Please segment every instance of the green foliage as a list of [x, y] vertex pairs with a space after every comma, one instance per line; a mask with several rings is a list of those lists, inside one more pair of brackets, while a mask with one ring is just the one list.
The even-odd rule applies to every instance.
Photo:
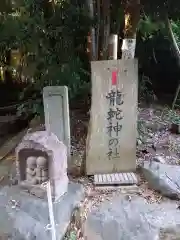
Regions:
[[140, 19], [138, 26], [138, 31], [140, 32], [142, 40], [145, 41], [149, 39], [153, 38], [153, 37], [158, 31], [162, 31], [164, 28], [164, 23], [160, 21], [156, 21], [151, 18], [153, 17], [147, 16], [146, 15]]
[[24, 103], [20, 104], [17, 108], [17, 113], [16, 113], [18, 117], [22, 117], [22, 115], [25, 119], [32, 114], [35, 116], [38, 115], [42, 116], [44, 115], [44, 111], [43, 106], [42, 99], [36, 99], [36, 101], [30, 100]]
[[77, 49], [84, 44], [85, 38], [87, 34], [90, 22], [88, 15], [84, 9], [69, 3], [69, 1], [62, 0], [53, 5], [48, 0], [46, 5], [43, 5], [41, 1], [27, 0], [22, 0], [19, 6], [16, 4], [10, 13], [4, 13], [0, 15], [0, 62], [1, 66], [5, 66], [5, 59], [8, 49], [20, 49], [23, 53], [26, 59], [26, 68], [31, 68], [33, 66], [32, 77], [35, 87], [38, 92], [41, 92], [44, 86], [49, 85], [67, 85], [69, 88], [71, 98], [72, 98], [89, 87], [88, 85], [89, 73], [84, 68], [82, 60], [77, 55]]
[[180, 48], [180, 20], [176, 20], [178, 21], [171, 21], [172, 30], [177, 43]]
[[[28, 0], [8, 0], [0, 2], [0, 66], [6, 66], [6, 61], [7, 51], [14, 49], [20, 49], [25, 59], [25, 64], [24, 68], [30, 69], [30, 78], [33, 79], [33, 88], [36, 89], [34, 99], [39, 98], [36, 93], [41, 94], [43, 87], [47, 85], [68, 85], [70, 98], [75, 98], [76, 96], [89, 90], [89, 73], [85, 64], [87, 61], [85, 54], [84, 55], [86, 40], [90, 25], [95, 24], [97, 15], [93, 21], [89, 19], [87, 10], [81, 1], [58, 0], [54, 5], [54, 1]], [[173, 1], [167, 0], [150, 1], [142, 0], [141, 5], [143, 16], [139, 23], [138, 29], [140, 34], [140, 40], [150, 40], [160, 31], [164, 30], [164, 26], [162, 19], [167, 13], [175, 18], [180, 8], [178, 1], [173, 5]], [[120, 29], [124, 11], [122, 11], [119, 1], [113, 0], [114, 4], [111, 19], [112, 31], [117, 32], [117, 29]], [[29, 102], [20, 106], [17, 113], [27, 113], [29, 108], [33, 112], [40, 112], [42, 101], [35, 103]], [[148, 84], [143, 78], [140, 91], [140, 97], [145, 98], [148, 94]], [[176, 22], [173, 28], [176, 34], [177, 40], [180, 35], [179, 28], [180, 22]], [[25, 90], [20, 98], [23, 98], [26, 94]], [[15, 69], [10, 68], [11, 71]]]

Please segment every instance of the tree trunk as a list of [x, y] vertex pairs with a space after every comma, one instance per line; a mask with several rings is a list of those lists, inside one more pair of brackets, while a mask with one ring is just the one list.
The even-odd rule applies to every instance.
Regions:
[[140, 17], [140, 0], [126, 0], [126, 1], [124, 5], [124, 19], [125, 23], [124, 30], [124, 37], [122, 45], [122, 59], [129, 59], [134, 58], [135, 54], [136, 40], [136, 35], [137, 27]]
[[104, 4], [102, 4], [103, 26], [102, 24], [103, 32], [101, 33], [102, 35], [102, 60], [107, 60], [108, 58], [108, 49], [110, 33], [110, 0], [106, 0], [105, 2], [105, 0], [101, 2]]
[[96, 36], [96, 53], [97, 61], [100, 55], [100, 34], [101, 18], [101, 0], [96, 0], [96, 6], [97, 12], [96, 10], [97, 16], [97, 21]]
[[47, 20], [54, 14], [55, 8], [55, 0], [50, 0], [52, 1], [47, 0], [43, 0], [42, 3], [42, 7], [44, 14], [45, 19], [47, 19]]
[[[172, 29], [170, 21], [168, 18], [168, 15], [166, 18], [166, 24], [169, 36], [170, 36], [172, 43], [172, 47], [175, 54], [175, 56], [178, 62], [179, 67], [180, 65], [180, 51], [176, 40], [173, 32]], [[172, 105], [172, 109], [174, 109], [176, 105], [177, 100], [180, 92], [180, 81], [177, 87], [176, 92]]]
[[[97, 59], [96, 52], [97, 54], [96, 47], [96, 37], [95, 28], [92, 26], [88, 35], [87, 40], [87, 50], [89, 55], [90, 61], [95, 61]], [[92, 21], [94, 18], [94, 5], [93, 0], [87, 0], [87, 3], [89, 11], [89, 16], [91, 19]]]

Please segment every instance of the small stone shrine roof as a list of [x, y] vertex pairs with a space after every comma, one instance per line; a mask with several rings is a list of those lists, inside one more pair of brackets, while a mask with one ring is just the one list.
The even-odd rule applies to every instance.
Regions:
[[[58, 159], [60, 156], [64, 156], [67, 155], [67, 147], [62, 143], [64, 142], [59, 141], [57, 137], [54, 133], [50, 133], [46, 131], [36, 131], [38, 132], [30, 133], [26, 134], [19, 145], [17, 146], [16, 151], [17, 156], [19, 152], [24, 149], [30, 149], [39, 150], [45, 152], [54, 159]], [[63, 164], [62, 168], [65, 169], [67, 168], [67, 162], [59, 160], [59, 164]]]

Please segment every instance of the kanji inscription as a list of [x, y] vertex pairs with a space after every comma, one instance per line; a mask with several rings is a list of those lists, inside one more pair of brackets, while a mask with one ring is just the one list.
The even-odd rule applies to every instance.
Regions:
[[116, 92], [113, 88], [108, 94], [106, 97], [108, 100], [109, 98], [109, 102], [110, 106], [115, 106], [115, 104], [120, 106], [121, 105], [124, 103], [122, 97], [123, 93], [118, 90]]
[[107, 113], [107, 119], [108, 123], [107, 128], [107, 133], [109, 138], [108, 143], [108, 150], [107, 155], [109, 159], [109, 160], [118, 158], [120, 157], [118, 149], [119, 149], [120, 145], [119, 139], [122, 128], [121, 120], [123, 119], [123, 113], [121, 108], [119, 107], [124, 103], [123, 98], [123, 94], [122, 92], [118, 90], [113, 89], [107, 94], [106, 98], [109, 102], [109, 109]]

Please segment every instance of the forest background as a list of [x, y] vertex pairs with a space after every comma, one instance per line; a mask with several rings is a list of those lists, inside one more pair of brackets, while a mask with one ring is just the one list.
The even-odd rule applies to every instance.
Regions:
[[109, 51], [110, 41], [113, 36], [117, 35], [117, 43], [110, 42], [117, 45], [117, 59], [123, 58], [123, 43], [124, 39], [135, 39], [135, 57], [137, 57], [139, 62], [139, 100], [147, 101], [157, 99], [165, 99], [171, 103], [179, 82], [180, 74], [180, 65], [178, 46], [180, 43], [180, 11], [180, 2], [173, 0], [166, 1], [162, 0], [153, 1], [141, 0], [88, 0], [84, 3], [80, 0], [36, 0], [7, 0], [0, 3], [0, 91], [1, 97], [0, 106], [4, 106], [16, 102], [20, 103], [16, 110], [18, 114], [28, 113], [39, 114], [42, 112], [42, 90], [45, 85], [67, 85], [69, 89], [70, 102], [79, 101], [80, 100], [89, 103], [91, 84], [90, 62], [94, 60], [106, 60], [111, 58]]

